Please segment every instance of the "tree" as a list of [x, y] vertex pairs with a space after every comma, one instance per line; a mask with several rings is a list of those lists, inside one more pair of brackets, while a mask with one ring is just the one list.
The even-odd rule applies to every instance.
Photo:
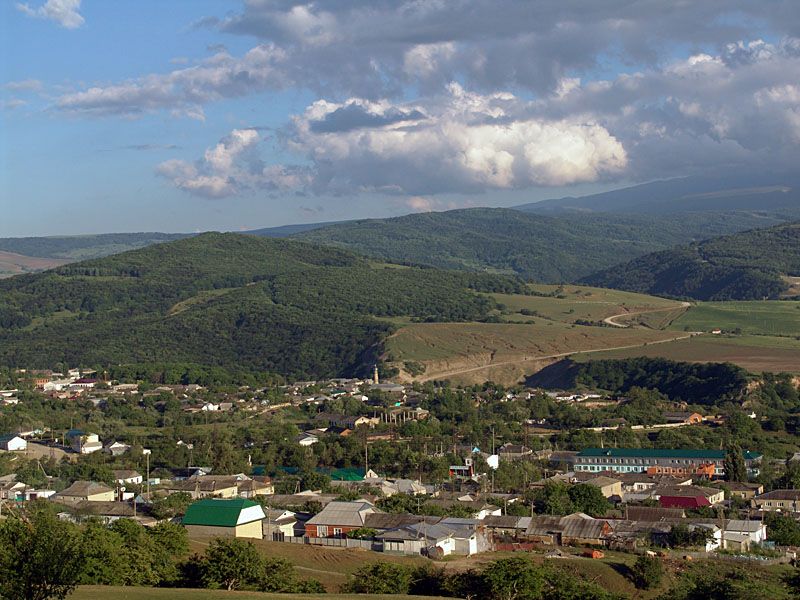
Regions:
[[609, 507], [609, 502], [603, 495], [599, 487], [585, 484], [577, 484], [568, 489], [568, 496], [573, 506], [573, 510], [585, 513], [591, 516], [596, 517], [604, 515]]
[[204, 553], [201, 570], [201, 580], [205, 587], [214, 588], [222, 587], [228, 590], [235, 590], [244, 586], [258, 584], [262, 579], [265, 566], [265, 560], [251, 542], [236, 538], [214, 538]]
[[725, 479], [728, 481], [739, 481], [737, 482], [747, 481], [747, 471], [741, 446], [737, 442], [733, 442], [727, 447], [725, 457], [723, 462], [723, 466], [725, 473]]
[[177, 492], [162, 498], [158, 498], [153, 501], [152, 508], [152, 515], [158, 519], [166, 519], [185, 514], [187, 508], [192, 502], [192, 496], [187, 492]]
[[538, 512], [554, 515], [565, 515], [571, 513], [573, 510], [572, 502], [569, 495], [568, 486], [561, 482], [551, 481], [546, 483], [544, 487], [538, 494], [536, 503]]
[[484, 570], [483, 575], [484, 584], [487, 588], [488, 596], [491, 600], [538, 600], [541, 596], [544, 583], [544, 579], [541, 570], [525, 557], [518, 556], [493, 562]]
[[50, 508], [36, 503], [24, 513], [14, 512], [0, 526], [0, 597], [9, 600], [34, 600], [63, 599], [76, 588], [85, 563], [78, 528], [69, 523], [58, 520]]
[[263, 561], [263, 569], [257, 585], [259, 591], [285, 593], [324, 593], [324, 588], [321, 583], [315, 580], [304, 581], [299, 579], [292, 563], [285, 559], [279, 558], [270, 558]]
[[631, 578], [637, 588], [646, 589], [650, 589], [658, 586], [662, 578], [664, 570], [661, 562], [658, 558], [645, 555], [640, 555], [635, 562], [631, 570]]
[[352, 577], [343, 587], [343, 592], [362, 594], [390, 594], [407, 595], [411, 582], [411, 571], [403, 566], [385, 562], [378, 562], [362, 566], [354, 572]]

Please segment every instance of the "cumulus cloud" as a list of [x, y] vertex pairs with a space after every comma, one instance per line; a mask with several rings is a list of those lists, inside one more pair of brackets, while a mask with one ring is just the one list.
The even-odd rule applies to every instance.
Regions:
[[83, 25], [85, 21], [83, 17], [79, 12], [81, 4], [81, 0], [47, 0], [43, 5], [35, 8], [26, 3], [17, 3], [17, 9], [31, 17], [55, 21], [64, 28], [71, 29], [78, 28]]
[[523, 188], [532, 185], [559, 185], [597, 180], [624, 169], [627, 160], [624, 148], [607, 130], [592, 121], [517, 119], [509, 109], [523, 103], [509, 93], [482, 95], [467, 92], [457, 84], [450, 85], [449, 93], [425, 106], [402, 105], [358, 99], [337, 103], [320, 100], [309, 106], [282, 135], [285, 148], [305, 159], [310, 166], [264, 165], [250, 153], [260, 141], [254, 130], [238, 130], [206, 152], [202, 160], [194, 164], [171, 160], [159, 167], [159, 173], [170, 178], [177, 187], [200, 195], [218, 197], [236, 194], [237, 190], [259, 187], [328, 193], [371, 191], [417, 196], [446, 192], [481, 192], [486, 190]]
[[157, 166], [157, 173], [171, 181], [176, 187], [193, 194], [209, 198], [223, 198], [256, 189], [277, 190], [291, 188], [302, 188], [305, 184], [305, 175], [302, 168], [277, 165], [265, 165], [258, 155], [259, 133], [254, 129], [235, 129], [217, 144], [206, 151], [202, 159], [191, 163], [176, 159], [166, 161]]

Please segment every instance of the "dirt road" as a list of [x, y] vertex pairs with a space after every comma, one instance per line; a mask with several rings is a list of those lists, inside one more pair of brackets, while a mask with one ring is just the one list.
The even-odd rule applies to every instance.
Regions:
[[691, 332], [682, 334], [666, 339], [629, 345], [616, 346], [585, 350], [578, 349], [566, 352], [556, 354], [533, 356], [524, 356], [511, 360], [491, 363], [475, 367], [462, 368], [446, 371], [430, 372], [426, 372], [425, 375], [417, 380], [422, 382], [434, 379], [445, 379], [449, 377], [491, 368], [511, 365], [534, 361], [549, 360], [561, 358], [575, 354], [583, 354], [603, 352], [635, 348], [671, 342], [685, 339], [701, 334], [698, 332]]
[[692, 305], [688, 302], [681, 302], [679, 307], [669, 307], [656, 309], [652, 309], [623, 313], [605, 318], [603, 322], [611, 326], [622, 328], [627, 328], [632, 326], [629, 324], [616, 323], [616, 319], [644, 314], [648, 314], [678, 310], [676, 308], [687, 308]]

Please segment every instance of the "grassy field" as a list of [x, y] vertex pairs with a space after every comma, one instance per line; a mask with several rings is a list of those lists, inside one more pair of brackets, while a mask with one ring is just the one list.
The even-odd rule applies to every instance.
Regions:
[[572, 357], [580, 361], [641, 356], [661, 357], [679, 361], [702, 362], [731, 362], [753, 372], [785, 372], [800, 373], [800, 341], [793, 338], [747, 335], [739, 336], [719, 336], [705, 335], [688, 339], [631, 349], [594, 353], [577, 354]]
[[[382, 595], [344, 594], [284, 594], [238, 591], [194, 589], [147, 588], [143, 587], [101, 586], [80, 586], [69, 598], [75, 600], [107, 600], [111, 598], [118, 600], [211, 600], [236, 599], [285, 600], [295, 599], [318, 600], [387, 600], [401, 598], [401, 596]], [[433, 600], [437, 598], [428, 596], [402, 596], [403, 598]]]
[[[252, 541], [265, 556], [287, 559], [295, 565], [301, 577], [320, 580], [329, 592], [336, 592], [347, 580], [349, 575], [364, 564], [379, 561], [396, 563], [411, 567], [426, 563], [427, 559], [420, 557], [385, 555], [358, 549], [330, 548], [326, 547], [275, 542], [260, 540]], [[191, 538], [190, 547], [192, 552], [202, 553], [209, 542], [207, 538]]]
[[482, 382], [488, 379], [505, 383], [513, 383], [555, 360], [573, 352], [635, 346], [674, 339], [676, 335], [685, 335], [678, 332], [657, 331], [640, 328], [621, 328], [576, 326], [540, 319], [532, 324], [485, 323], [424, 323], [405, 326], [387, 341], [387, 353], [400, 365], [405, 361], [424, 362], [427, 371], [418, 379], [425, 380], [447, 378], [460, 383]]
[[670, 328], [675, 329], [697, 331], [709, 331], [716, 329], [731, 331], [739, 328], [743, 334], [758, 334], [772, 336], [800, 336], [800, 302], [794, 301], [731, 301], [729, 302], [705, 302], [694, 305], [671, 324]]
[[517, 313], [522, 310], [534, 311], [544, 318], [573, 324], [578, 319], [593, 321], [600, 321], [608, 317], [625, 313], [634, 313], [645, 310], [680, 309], [680, 302], [646, 295], [620, 291], [582, 286], [565, 286], [529, 285], [531, 289], [539, 293], [558, 295], [548, 297], [504, 294], [491, 294], [493, 298], [514, 313], [513, 321], [527, 318]]

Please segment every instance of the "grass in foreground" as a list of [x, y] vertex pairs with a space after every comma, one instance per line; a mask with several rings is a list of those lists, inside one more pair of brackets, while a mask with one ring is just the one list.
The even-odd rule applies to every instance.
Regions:
[[301, 599], [312, 600], [370, 600], [406, 598], [421, 600], [437, 600], [433, 596], [406, 596], [347, 594], [282, 594], [255, 592], [199, 589], [150, 588], [144, 587], [100, 586], [80, 586], [69, 598], [75, 600], [106, 600], [110, 598], [117, 600], [199, 600], [248, 599], [273, 600]]

